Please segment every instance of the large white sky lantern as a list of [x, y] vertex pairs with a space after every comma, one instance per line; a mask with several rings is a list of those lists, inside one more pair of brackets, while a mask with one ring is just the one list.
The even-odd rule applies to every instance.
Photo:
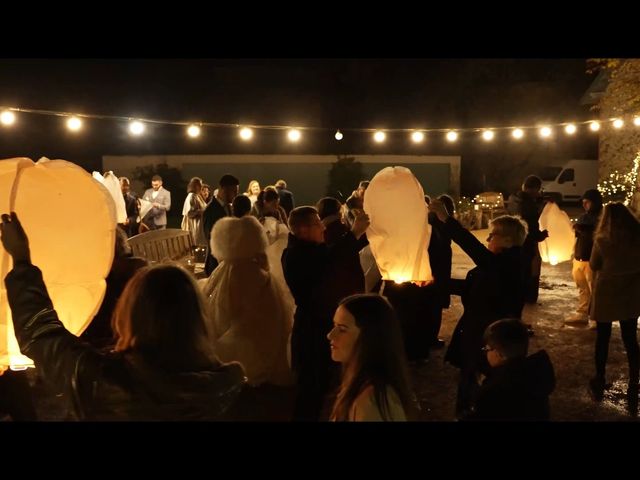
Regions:
[[94, 171], [92, 174], [93, 178], [94, 178], [104, 185], [109, 192], [114, 201], [117, 223], [123, 223], [127, 220], [126, 207], [119, 180], [112, 171], [106, 172], [104, 177], [98, 172]]
[[383, 279], [400, 283], [410, 281], [430, 281], [432, 277], [427, 250], [430, 238], [431, 228], [427, 222], [428, 209], [424, 199], [423, 188], [409, 169], [405, 167], [385, 167], [374, 176], [366, 192], [364, 202], [364, 210], [369, 215], [371, 223], [367, 233], [371, 249]]
[[547, 263], [554, 265], [571, 259], [573, 252], [575, 240], [575, 234], [570, 220], [566, 212], [562, 211], [556, 203], [548, 202], [545, 206], [539, 218], [540, 230], [547, 230], [549, 235], [548, 238], [538, 244], [542, 260]]
[[[42, 159], [36, 163], [27, 158], [0, 159], [0, 213], [16, 211], [29, 237], [32, 260], [42, 271], [45, 283], [59, 317], [68, 330], [77, 335], [85, 330], [101, 305], [106, 288], [105, 280], [110, 270], [114, 253], [116, 218], [114, 203], [108, 191], [81, 167], [67, 161]], [[0, 283], [0, 365], [17, 369], [33, 365], [32, 361], [20, 353], [14, 333], [4, 282]], [[0, 277], [2, 281], [12, 268], [12, 260], [6, 251], [0, 246]]]

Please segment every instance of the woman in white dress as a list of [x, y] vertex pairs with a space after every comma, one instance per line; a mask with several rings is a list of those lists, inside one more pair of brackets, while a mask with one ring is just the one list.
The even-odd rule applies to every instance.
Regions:
[[[208, 303], [208, 328], [216, 353], [220, 359], [233, 359], [243, 364], [249, 383], [254, 386], [266, 383], [277, 385], [288, 385], [293, 382], [287, 359], [288, 341], [293, 321], [293, 302], [287, 302], [290, 292], [283, 290], [281, 282], [271, 270], [268, 252], [268, 239], [262, 225], [252, 215], [240, 218], [226, 217], [216, 222], [211, 235], [211, 252], [220, 262], [204, 285], [203, 289]], [[271, 266], [281, 271], [279, 259]]]
[[190, 181], [187, 188], [188, 194], [183, 205], [183, 218], [181, 226], [182, 230], [190, 232], [193, 241], [196, 246], [206, 245], [206, 241], [201, 221], [203, 213], [206, 207], [206, 203], [201, 195], [202, 185], [202, 180], [198, 177], [193, 177]]

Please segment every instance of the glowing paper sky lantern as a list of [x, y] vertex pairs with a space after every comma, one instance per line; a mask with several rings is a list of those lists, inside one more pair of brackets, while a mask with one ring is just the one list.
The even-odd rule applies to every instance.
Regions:
[[[0, 213], [16, 212], [29, 238], [32, 262], [42, 270], [45, 283], [59, 317], [67, 329], [77, 336], [84, 331], [100, 307], [106, 288], [105, 279], [110, 270], [114, 253], [116, 218], [114, 202], [108, 191], [81, 167], [67, 161], [42, 159], [36, 163], [27, 158], [15, 158], [0, 161]], [[16, 370], [34, 364], [30, 359], [20, 354], [15, 336], [3, 278], [12, 268], [12, 261], [8, 253], [0, 246], [0, 362], [0, 366], [10, 366]]]
[[432, 228], [427, 223], [428, 208], [424, 200], [424, 192], [420, 184], [409, 169], [404, 167], [386, 167], [375, 175], [366, 191], [364, 203], [364, 209], [372, 221], [367, 233], [373, 255], [383, 279], [400, 283], [410, 281], [428, 281], [433, 279], [427, 251]]
[[566, 212], [561, 210], [556, 203], [548, 202], [545, 206], [540, 216], [539, 220], [540, 230], [547, 230], [549, 234], [548, 238], [538, 244], [542, 261], [554, 265], [571, 259], [573, 252], [575, 240], [575, 234], [570, 220]]
[[113, 198], [116, 210], [116, 215], [117, 223], [123, 223], [127, 220], [126, 208], [119, 180], [113, 173], [112, 171], [106, 172], [104, 177], [98, 172], [93, 171], [92, 176], [106, 187], [112, 197]]

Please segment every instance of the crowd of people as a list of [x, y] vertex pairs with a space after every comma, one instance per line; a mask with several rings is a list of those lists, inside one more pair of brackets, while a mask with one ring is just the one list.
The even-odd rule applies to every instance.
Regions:
[[[555, 387], [554, 367], [544, 349], [529, 356], [528, 348], [532, 327], [522, 322], [523, 306], [537, 301], [541, 262], [538, 246], [550, 233], [540, 230], [538, 220], [544, 204], [539, 177], [528, 176], [510, 202], [510, 214], [492, 220], [486, 246], [455, 219], [455, 202], [447, 195], [426, 199], [431, 236], [428, 255], [434, 282], [396, 284], [382, 279], [368, 244], [369, 215], [363, 209], [369, 181], [362, 181], [344, 204], [332, 197], [320, 198], [315, 206], [297, 206], [284, 179], [264, 188], [253, 179], [241, 195], [239, 178], [225, 173], [214, 190], [196, 176], [188, 184], [181, 228], [191, 234], [194, 245], [206, 246], [205, 279], [198, 281], [187, 271], [173, 264], [149, 265], [145, 259], [132, 256], [126, 237], [165, 228], [172, 197], [157, 174], [142, 197], [132, 195], [128, 178], [120, 179], [128, 217], [116, 234], [115, 254], [102, 307], [79, 339], [65, 329], [48, 294], [41, 270], [30, 261], [29, 234], [21, 225], [18, 212], [3, 213], [0, 233], [3, 247], [13, 260], [13, 268], [4, 280], [17, 339], [22, 352], [33, 360], [43, 381], [68, 399], [73, 418], [88, 420], [251, 420], [251, 390], [267, 384], [295, 390], [292, 421], [401, 421], [417, 419], [420, 406], [414, 394], [408, 364], [428, 360], [430, 350], [447, 347], [445, 361], [460, 369], [455, 410], [459, 420], [550, 420], [549, 398]], [[636, 332], [640, 306], [640, 223], [631, 211], [620, 202], [604, 205], [597, 189], [583, 195], [584, 213], [575, 225], [573, 273], [579, 292], [579, 306], [566, 324], [593, 322], [596, 326], [595, 374], [588, 386], [595, 401], [601, 401], [606, 387], [605, 372], [612, 321], [619, 321], [629, 364], [628, 408], [637, 414], [640, 359]], [[36, 419], [28, 384], [18, 371], [0, 374], [0, 412], [16, 420]], [[460, 295], [464, 311], [447, 346], [439, 336], [443, 309], [450, 307], [450, 295]], [[461, 247], [476, 265], [464, 279], [452, 279], [452, 241]]]

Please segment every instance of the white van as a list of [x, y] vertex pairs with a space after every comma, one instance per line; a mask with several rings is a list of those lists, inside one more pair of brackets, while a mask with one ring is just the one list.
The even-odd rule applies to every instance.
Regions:
[[563, 165], [558, 165], [548, 166], [543, 169], [540, 176], [543, 182], [544, 195], [553, 198], [557, 203], [568, 202], [577, 202], [587, 189], [596, 189], [598, 181], [598, 164], [597, 160], [570, 160]]

